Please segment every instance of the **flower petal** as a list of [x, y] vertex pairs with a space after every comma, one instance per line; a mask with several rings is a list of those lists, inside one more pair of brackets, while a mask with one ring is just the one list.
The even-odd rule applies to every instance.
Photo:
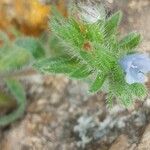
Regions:
[[128, 73], [127, 75], [126, 73], [125, 79], [128, 84], [132, 84], [136, 82], [134, 78], [135, 77], [133, 77]]
[[150, 70], [150, 58], [147, 53], [141, 54], [142, 53], [138, 53], [134, 54], [128, 55], [122, 58], [119, 63], [120, 63], [120, 64], [125, 71], [126, 71], [131, 67], [139, 68], [140, 71], [144, 73], [148, 73]]
[[133, 65], [138, 67], [140, 71], [144, 73], [148, 73], [150, 70], [150, 58], [148, 56], [144, 56], [142, 59], [142, 57], [138, 58], [137, 57], [133, 63], [132, 62]]
[[120, 63], [121, 66], [124, 70], [126, 74], [126, 77], [125, 78], [127, 83], [131, 84], [134, 83], [143, 83], [147, 81], [147, 77], [145, 76], [145, 72], [146, 73], [150, 72], [150, 59], [148, 54], [146, 53], [140, 54], [142, 53], [136, 53], [134, 54], [128, 55], [122, 58], [119, 63]]
[[126, 77], [126, 82], [130, 84], [137, 83], [145, 83], [147, 79], [145, 75], [143, 74], [145, 73], [143, 73], [138, 70], [138, 68], [130, 68], [129, 72], [127, 72]]
[[133, 58], [128, 56], [126, 56], [122, 58], [119, 63], [120, 63], [121, 67], [125, 70], [126, 73], [130, 67], [131, 67], [134, 56]]

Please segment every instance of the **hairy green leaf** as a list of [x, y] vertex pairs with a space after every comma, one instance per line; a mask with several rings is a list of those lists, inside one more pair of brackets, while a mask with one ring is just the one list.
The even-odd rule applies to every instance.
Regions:
[[98, 62], [94, 59], [96, 59], [96, 57], [93, 53], [84, 51], [80, 51], [80, 54], [83, 59], [86, 63], [89, 63], [87, 64], [93, 68], [97, 68], [98, 70], [99, 67]]
[[87, 65], [81, 65], [81, 67], [80, 67], [74, 71], [69, 75], [70, 77], [78, 79], [86, 78], [93, 72], [90, 70], [88, 70]]
[[34, 63], [34, 67], [35, 67], [42, 72], [49, 73], [60, 73], [69, 74], [73, 72], [80, 67], [80, 65], [79, 61], [78, 61], [75, 59], [68, 58], [62, 57], [56, 57], [54, 58], [49, 58], [38, 61], [35, 65]]
[[122, 50], [126, 50], [130, 51], [135, 48], [139, 45], [141, 41], [141, 37], [139, 33], [133, 33], [133, 32], [129, 34], [122, 39], [119, 43], [120, 48], [124, 49]]
[[122, 17], [122, 13], [123, 12], [119, 11], [114, 14], [109, 18], [108, 19], [107, 21], [106, 19], [105, 27], [105, 31], [106, 37], [108, 37], [115, 33], [118, 27], [118, 26], [120, 23]]
[[99, 91], [102, 86], [107, 76], [106, 74], [101, 72], [100, 74], [99, 72], [95, 80], [90, 87], [90, 90], [89, 91], [93, 93], [98, 91], [98, 89]]
[[96, 42], [101, 43], [104, 41], [104, 36], [103, 31], [104, 33], [103, 28], [100, 28], [100, 24], [89, 24], [87, 25], [86, 26], [86, 32], [87, 30], [86, 35], [86, 39], [92, 42], [92, 41]]

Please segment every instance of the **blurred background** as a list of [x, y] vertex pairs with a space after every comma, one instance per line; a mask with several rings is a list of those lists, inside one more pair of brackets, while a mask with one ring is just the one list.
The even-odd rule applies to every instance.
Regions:
[[[98, 94], [91, 96], [87, 94], [88, 84], [78, 81], [72, 81], [62, 75], [57, 76], [51, 75], [42, 75], [31, 68], [26, 68], [18, 72], [8, 73], [10, 77], [12, 74], [21, 84], [25, 90], [26, 96], [26, 101], [25, 113], [18, 119], [0, 127], [0, 150], [78, 150], [82, 149], [89, 150], [150, 150], [150, 99], [149, 95], [144, 101], [136, 101], [136, 103], [128, 109], [126, 109], [116, 104], [112, 110], [107, 109], [105, 98], [107, 94], [99, 92]], [[69, 7], [75, 3], [78, 3], [80, 0], [18, 0], [0, 0], [0, 30], [7, 35], [9, 40], [13, 43], [17, 38], [26, 37], [38, 39], [43, 44], [47, 54], [51, 54], [53, 51], [57, 50], [59, 46], [54, 48], [52, 44], [56, 42], [51, 33], [49, 26], [50, 21], [52, 6], [55, 5], [60, 13], [65, 17], [67, 17]], [[135, 31], [139, 32], [143, 37], [143, 41], [139, 48], [140, 51], [150, 51], [150, 0], [103, 0], [108, 16], [117, 10], [123, 10], [123, 20], [120, 26], [120, 36], [126, 35], [128, 32]], [[3, 80], [2, 70], [0, 65], [0, 118], [14, 111], [17, 107], [16, 101], [9, 92]], [[2, 46], [4, 44], [2, 40], [0, 40], [0, 51], [5, 52]], [[9, 48], [10, 52], [15, 51], [15, 48]], [[95, 0], [95, 4], [101, 2], [101, 0]], [[146, 83], [149, 90], [150, 88], [150, 84]], [[41, 50], [42, 48], [37, 47]], [[0, 54], [0, 59], [2, 58]]]

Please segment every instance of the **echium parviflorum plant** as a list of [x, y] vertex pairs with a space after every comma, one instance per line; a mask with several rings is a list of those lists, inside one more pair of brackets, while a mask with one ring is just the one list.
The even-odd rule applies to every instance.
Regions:
[[136, 51], [138, 46], [141, 41], [141, 35], [135, 32], [130, 33], [121, 39], [118, 36], [118, 27], [121, 21], [122, 17], [121, 10], [115, 13], [109, 17], [106, 17], [105, 9], [101, 6], [90, 4], [92, 3], [87, 4], [79, 3], [79, 5], [75, 7], [67, 18], [63, 17], [55, 11], [55, 15], [51, 18], [50, 23], [50, 28], [52, 32], [59, 39], [59, 44], [63, 45], [64, 49], [63, 55], [56, 57], [52, 57], [41, 60], [34, 66], [44, 73], [64, 74], [74, 79], [79, 79], [83, 80], [88, 81], [89, 85], [89, 90], [92, 94], [104, 89], [107, 90], [107, 104], [111, 107], [115, 99], [120, 103], [127, 107], [132, 104], [134, 100], [138, 99], [142, 99], [147, 95], [147, 90], [144, 84], [147, 80], [147, 74], [150, 70], [150, 59], [148, 53], [143, 53]]

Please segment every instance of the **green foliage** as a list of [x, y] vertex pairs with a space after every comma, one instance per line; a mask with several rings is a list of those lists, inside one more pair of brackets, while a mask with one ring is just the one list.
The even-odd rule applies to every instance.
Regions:
[[89, 91], [92, 92], [97, 92], [102, 86], [107, 76], [107, 74], [101, 72], [100, 74], [99, 72], [95, 80], [91, 86]]
[[[119, 11], [106, 19], [103, 19], [95, 23], [91, 24], [78, 20], [73, 17], [64, 18], [57, 13], [52, 19], [51, 17], [50, 27], [53, 33], [57, 39], [57, 43], [63, 47], [63, 55], [58, 57], [52, 57], [44, 59], [34, 64], [34, 66], [42, 72], [45, 73], [59, 73], [65, 74], [72, 78], [83, 79], [88, 79], [89, 83], [92, 83], [89, 91], [93, 93], [98, 91], [102, 89], [104, 82], [108, 87], [108, 96], [107, 102], [109, 106], [112, 106], [114, 98], [117, 97], [118, 102], [122, 103], [123, 105], [128, 106], [136, 99], [142, 98], [147, 95], [146, 89], [144, 85], [140, 84], [135, 84], [129, 85], [125, 80], [125, 75], [122, 69], [118, 63], [118, 61], [122, 56], [127, 54], [133, 51], [140, 44], [141, 38], [139, 34], [135, 33], [131, 33], [125, 37], [120, 41], [118, 38], [118, 27], [121, 21], [122, 13]], [[93, 82], [93, 77], [95, 78]]]
[[85, 64], [81, 64], [79, 67], [79, 68], [76, 69], [71, 73], [68, 75], [72, 78], [80, 79], [85, 78], [86, 78], [91, 74], [91, 70], [87, 70], [87, 68]]
[[55, 73], [63, 73], [69, 75], [70, 77], [77, 78], [82, 78], [86, 77], [90, 75], [90, 70], [85, 70], [87, 69], [86, 64], [80, 64], [80, 62], [76, 59], [71, 59], [64, 56], [62, 57], [53, 58], [49, 58], [42, 60], [41, 59], [38, 63], [37, 62], [34, 66], [42, 72], [47, 73], [45, 72], [50, 73], [48, 72]]
[[104, 25], [105, 27], [105, 32], [106, 36], [110, 36], [114, 34], [115, 33], [116, 33], [118, 26], [119, 25], [122, 18], [122, 12], [119, 11], [117, 12], [111, 16], [111, 17], [107, 19]]
[[[0, 126], [3, 126], [8, 125], [14, 121], [22, 116], [25, 110], [26, 103], [25, 92], [23, 88], [19, 82], [18, 82], [16, 77], [12, 75], [15, 70], [16, 75], [18, 70], [19, 71], [20, 71], [27, 66], [31, 64], [36, 60], [41, 58], [45, 56], [45, 50], [41, 44], [40, 43], [38, 39], [26, 37], [20, 38], [19, 37], [14, 41], [10, 41], [8, 37], [5, 33], [1, 32], [0, 33], [0, 40], [1, 44], [0, 51], [0, 80], [1, 82], [6, 81], [6, 84], [11, 94], [11, 96], [7, 92], [6, 94], [1, 91], [0, 92], [0, 108], [7, 108], [12, 107], [9, 105], [12, 105], [12, 100], [16, 100], [17, 104], [17, 109], [12, 112], [1, 117], [0, 118]], [[9, 79], [12, 77], [16, 78], [16, 80]], [[13, 97], [13, 98], [10, 97], [14, 96]]]
[[[17, 119], [21, 117], [22, 117], [23, 114], [25, 110], [26, 102], [26, 98], [24, 90], [22, 86], [17, 80], [10, 79], [6, 81], [8, 89], [9, 89], [12, 95], [16, 99], [17, 103], [18, 107], [17, 105], [18, 108], [11, 113], [7, 115], [0, 117], [0, 126], [4, 126], [8, 125]], [[2, 98], [7, 99], [7, 97], [5, 96]]]
[[137, 47], [139, 44], [141, 40], [141, 35], [137, 33], [131, 32], [133, 33], [130, 33], [121, 40], [119, 44], [121, 46], [119, 47], [125, 50], [130, 51]]
[[15, 43], [16, 45], [25, 49], [31, 53], [35, 59], [38, 59], [45, 56], [45, 51], [44, 49], [38, 40], [34, 38], [28, 37], [23, 37], [25, 38], [20, 38], [16, 39]]
[[18, 69], [29, 63], [31, 59], [31, 57], [30, 53], [23, 49], [15, 45], [11, 44], [10, 45], [3, 47], [0, 48], [0, 71], [1, 73], [5, 72], [12, 71], [15, 69]]
[[18, 38], [16, 41], [12, 42], [9, 39], [5, 33], [1, 32], [0, 33], [0, 39], [2, 39], [3, 43], [1, 47], [0, 48], [0, 71], [1, 73], [8, 72], [18, 69], [20, 69], [25, 66], [30, 64], [33, 60], [33, 58], [37, 59], [45, 56], [45, 52], [44, 48], [41, 45], [39, 41], [33, 38], [26, 37], [22, 38]]

